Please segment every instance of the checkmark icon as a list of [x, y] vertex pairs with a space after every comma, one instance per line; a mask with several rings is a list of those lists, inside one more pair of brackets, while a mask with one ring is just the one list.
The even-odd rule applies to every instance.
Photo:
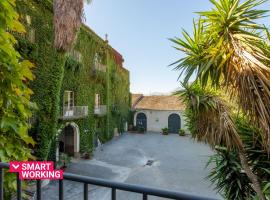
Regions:
[[19, 165], [12, 164], [12, 165], [15, 170], [19, 168], [18, 167], [21, 165], [17, 164]]

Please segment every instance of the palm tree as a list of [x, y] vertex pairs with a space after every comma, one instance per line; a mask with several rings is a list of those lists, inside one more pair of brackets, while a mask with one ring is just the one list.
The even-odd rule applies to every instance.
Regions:
[[173, 39], [178, 50], [183, 51], [187, 56], [176, 62], [178, 64], [176, 68], [182, 71], [186, 76], [184, 81], [187, 82], [192, 74], [196, 74], [196, 78], [199, 79], [204, 86], [210, 81], [214, 86], [221, 87], [225, 86], [230, 93], [231, 98], [237, 102], [239, 106], [257, 126], [261, 128], [263, 136], [264, 146], [270, 153], [270, 68], [268, 67], [270, 63], [269, 57], [270, 57], [269, 45], [264, 41], [268, 38], [263, 34], [265, 27], [261, 26], [253, 21], [264, 17], [267, 11], [263, 10], [258, 10], [255, 8], [268, 0], [247, 0], [241, 3], [240, 0], [210, 0], [213, 5], [212, 10], [205, 12], [199, 12], [200, 18], [196, 24], [195, 21], [194, 36], [190, 36], [187, 32], [183, 31], [184, 39], [177, 38]]
[[184, 90], [176, 92], [176, 94], [180, 95], [184, 101], [187, 107], [186, 110], [187, 123], [188, 127], [191, 132], [192, 136], [199, 141], [205, 142], [210, 145], [213, 149], [217, 146], [224, 146], [234, 151], [238, 152], [239, 159], [241, 163], [241, 165], [251, 182], [254, 190], [257, 194], [261, 200], [264, 200], [265, 198], [262, 192], [261, 185], [258, 178], [256, 174], [254, 174], [250, 165], [249, 164], [244, 144], [239, 135], [235, 124], [231, 116], [231, 108], [225, 100], [221, 97], [221, 93], [217, 93], [214, 89], [202, 88], [199, 83], [195, 83], [191, 85], [185, 84], [182, 85]]
[[[78, 30], [82, 22], [83, 16], [83, 12], [84, 0], [54, 0], [54, 35], [55, 33], [54, 39], [54, 43], [55, 47], [58, 51], [65, 52], [69, 50], [72, 46], [72, 45], [75, 40], [77, 33]], [[91, 0], [86, 0], [88, 4], [89, 2], [90, 4]]]

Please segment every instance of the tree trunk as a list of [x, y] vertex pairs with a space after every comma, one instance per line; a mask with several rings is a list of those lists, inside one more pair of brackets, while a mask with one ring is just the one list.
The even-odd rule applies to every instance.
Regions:
[[55, 31], [54, 38], [54, 43], [55, 47], [58, 51], [65, 52], [66, 52], [71, 49], [72, 45], [75, 40], [77, 32], [80, 27], [82, 21], [83, 9], [83, 0], [54, 0], [54, 33]]
[[257, 194], [260, 200], [267, 200], [262, 192], [262, 190], [261, 185], [257, 176], [257, 175], [252, 172], [252, 169], [251, 169], [246, 156], [244, 150], [240, 150], [239, 152], [239, 156], [242, 168], [243, 168], [246, 174], [250, 180], [252, 184], [253, 188]]

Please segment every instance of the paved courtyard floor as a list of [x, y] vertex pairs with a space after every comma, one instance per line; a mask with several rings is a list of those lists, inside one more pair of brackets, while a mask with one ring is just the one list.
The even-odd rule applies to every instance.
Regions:
[[[70, 166], [67, 171], [72, 173], [122, 182], [170, 190], [180, 192], [189, 193], [202, 196], [220, 199], [222, 198], [214, 191], [209, 181], [204, 178], [208, 175], [210, 169], [206, 169], [205, 166], [212, 152], [206, 145], [196, 143], [188, 137], [182, 137], [172, 134], [165, 136], [158, 133], [136, 134], [127, 133], [103, 145], [102, 149], [96, 150], [93, 160], [81, 160], [73, 162]], [[64, 194], [66, 200], [75, 200], [83, 199], [83, 185], [69, 181], [64, 181], [65, 189]], [[109, 200], [111, 196], [110, 190], [95, 186], [89, 186], [89, 199], [94, 200]], [[58, 183], [52, 182], [43, 189], [43, 199], [53, 200], [58, 198]], [[139, 195], [133, 193], [117, 191], [117, 200], [138, 200], [143, 198]], [[146, 165], [148, 160], [154, 161], [151, 166]], [[149, 200], [164, 199], [162, 198], [150, 197]]]

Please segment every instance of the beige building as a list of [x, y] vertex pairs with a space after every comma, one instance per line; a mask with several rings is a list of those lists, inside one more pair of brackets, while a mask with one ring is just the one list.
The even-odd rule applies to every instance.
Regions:
[[183, 102], [177, 96], [169, 95], [145, 96], [141, 94], [132, 94], [132, 108], [135, 112], [134, 117], [134, 125], [137, 127], [144, 127], [146, 131], [160, 132], [163, 128], [167, 127], [170, 133], [178, 133], [180, 129], [185, 129], [185, 122], [183, 114], [185, 108]]

